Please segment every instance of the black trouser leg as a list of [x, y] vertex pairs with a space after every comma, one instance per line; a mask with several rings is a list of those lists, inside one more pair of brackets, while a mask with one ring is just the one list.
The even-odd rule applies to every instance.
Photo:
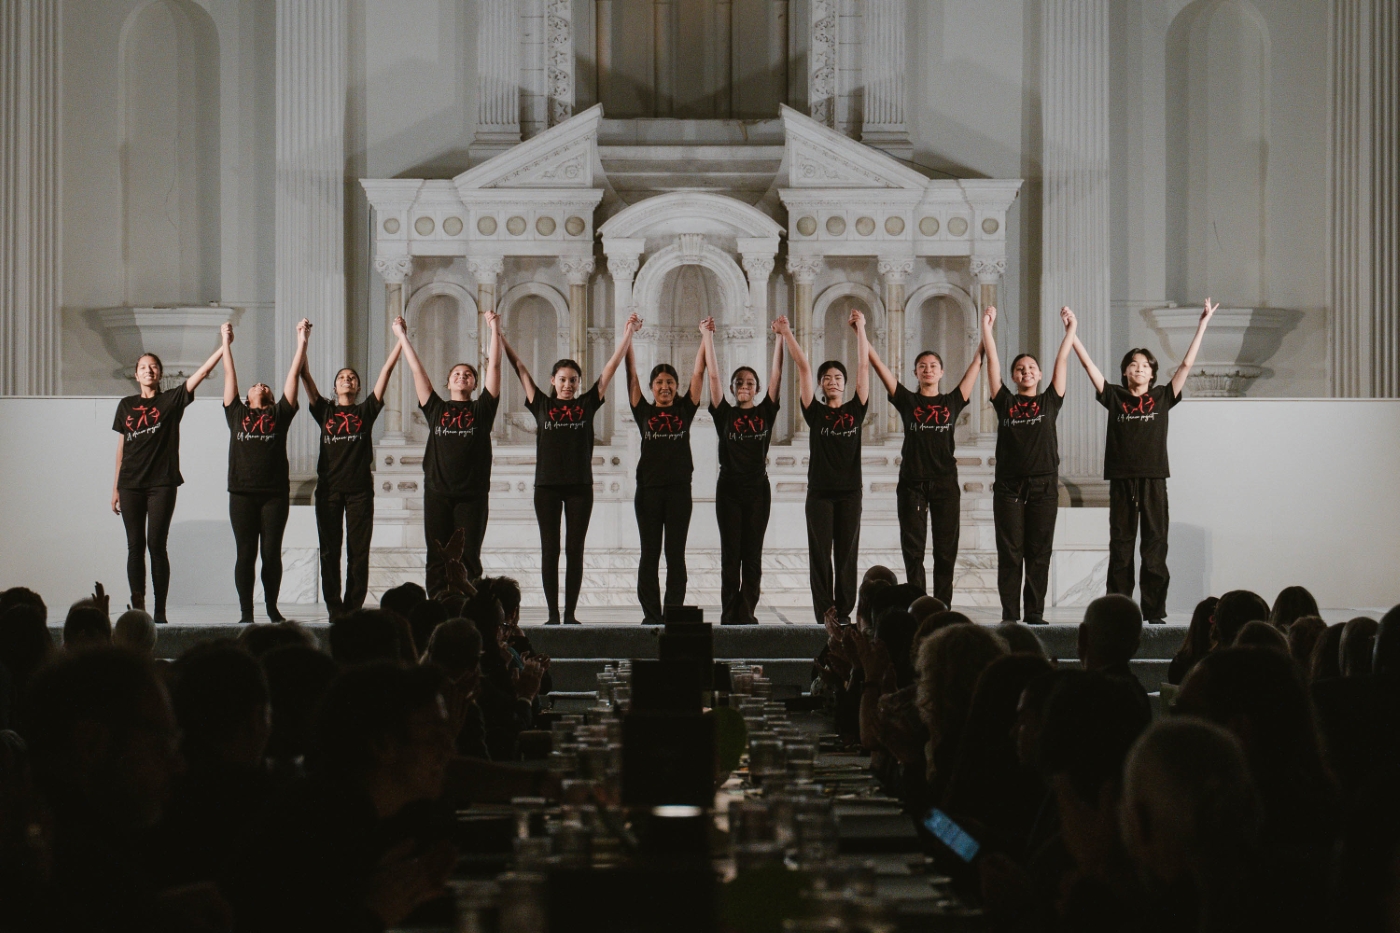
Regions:
[[119, 489], [118, 493], [120, 509], [127, 540], [127, 572], [131, 606], [144, 609], [146, 589], [146, 559], [147, 490], [141, 489]]
[[761, 587], [763, 546], [771, 510], [771, 492], [768, 482], [755, 489], [755, 495], [745, 505], [741, 554], [743, 581], [741, 585], [741, 596], [745, 622], [756, 622], [755, 611], [760, 597]]
[[661, 598], [659, 580], [659, 566], [662, 547], [665, 516], [664, 499], [666, 491], [664, 487], [639, 487], [635, 492], [634, 503], [640, 542], [640, 552], [637, 583], [637, 597], [644, 614], [644, 622], [653, 624], [661, 622]]
[[1137, 537], [1139, 510], [1138, 505], [1139, 479], [1111, 479], [1110, 484], [1110, 500], [1109, 523], [1110, 528], [1109, 559], [1106, 586], [1108, 593], [1132, 596], [1134, 591], [1134, 549]]
[[1166, 480], [1162, 478], [1140, 479], [1139, 501], [1142, 539], [1141, 544], [1141, 608], [1145, 619], [1164, 619], [1166, 615], [1166, 601], [1170, 576], [1166, 562], [1168, 547], [1169, 515]]
[[235, 539], [236, 555], [234, 575], [241, 617], [246, 620], [251, 620], [253, 615], [253, 595], [261, 518], [261, 496], [230, 492], [229, 501], [229, 513]]
[[465, 545], [463, 555], [463, 561], [469, 576], [473, 580], [481, 579], [483, 572], [480, 556], [489, 517], [489, 495], [478, 495], [455, 500], [453, 511], [453, 521], [456, 527], [463, 528], [465, 533]]
[[684, 605], [688, 583], [688, 576], [685, 553], [693, 507], [692, 491], [690, 484], [673, 484], [665, 488], [664, 549], [667, 566], [665, 591], [662, 606]]
[[340, 615], [344, 607], [341, 590], [341, 575], [340, 564], [343, 539], [343, 524], [346, 508], [345, 497], [341, 494], [328, 491], [318, 491], [315, 497], [315, 513], [318, 531], [319, 555], [323, 598], [331, 615]]
[[564, 501], [562, 490], [555, 487], [535, 486], [534, 505], [540, 530], [542, 555], [541, 575], [544, 592], [547, 604], [549, 621], [559, 622], [558, 580], [558, 564], [560, 553], [560, 525]]
[[955, 477], [940, 482], [928, 484], [926, 493], [930, 522], [934, 563], [932, 595], [947, 605], [952, 606], [954, 573], [959, 547], [961, 515], [961, 486]]
[[1001, 604], [1001, 616], [1003, 620], [1016, 621], [1021, 618], [1020, 608], [1025, 520], [1024, 481], [999, 481], [993, 485], [993, 507], [995, 534], [998, 557], [998, 588]]
[[720, 484], [716, 486], [715, 505], [721, 550], [721, 624], [739, 624], [747, 621], [741, 609], [741, 556], [744, 544], [744, 511], [746, 504], [742, 496]]
[[427, 556], [425, 575], [425, 588], [430, 597], [436, 597], [446, 586], [445, 560], [439, 545], [445, 545], [454, 532], [454, 513], [452, 499], [425, 492], [424, 501], [424, 534]]
[[835, 499], [833, 511], [833, 535], [835, 579], [834, 604], [841, 621], [848, 621], [855, 606], [858, 592], [857, 571], [861, 518], [863, 507], [862, 495], [860, 491], [842, 495]]
[[159, 486], [147, 490], [147, 549], [150, 556], [153, 593], [154, 597], [153, 618], [162, 622], [166, 620], [166, 603], [170, 580], [170, 565], [167, 548], [168, 535], [177, 498], [177, 486]]
[[566, 622], [575, 620], [575, 613], [582, 584], [584, 548], [593, 505], [594, 493], [592, 484], [581, 484], [570, 488], [564, 500], [566, 569], [565, 588], [565, 611], [564, 618]]
[[1025, 565], [1024, 603], [1026, 620], [1043, 621], [1045, 600], [1048, 584], [1048, 577], [1053, 550], [1054, 531], [1058, 515], [1058, 478], [1054, 476], [1038, 476], [1028, 480], [1024, 511], [1023, 553]]
[[270, 617], [274, 622], [282, 618], [277, 606], [283, 572], [282, 555], [282, 541], [289, 514], [289, 498], [285, 495], [265, 497], [261, 510], [261, 537], [262, 579], [265, 603]]
[[369, 555], [372, 536], [374, 508], [374, 493], [370, 491], [345, 495], [347, 568], [344, 601], [346, 611], [355, 611], [363, 606], [367, 594], [369, 569]]
[[924, 562], [928, 523], [928, 503], [923, 484], [910, 484], [900, 483], [897, 487], [897, 514], [900, 531], [900, 543], [908, 582], [926, 591], [926, 578]]
[[805, 506], [809, 547], [809, 575], [813, 604], [813, 610], [818, 623], [823, 623], [827, 609], [835, 605], [833, 594], [832, 546], [833, 542], [834, 500], [819, 493], [808, 492]]

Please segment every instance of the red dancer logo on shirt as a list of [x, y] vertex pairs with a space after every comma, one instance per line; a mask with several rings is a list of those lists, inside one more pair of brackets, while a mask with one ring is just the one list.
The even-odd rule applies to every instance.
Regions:
[[333, 412], [325, 423], [325, 432], [332, 437], [346, 437], [357, 436], [361, 432], [363, 425], [362, 419], [356, 414], [352, 412]]
[[474, 427], [475, 420], [474, 411], [468, 407], [450, 407], [443, 410], [440, 419], [440, 427], [447, 429], [466, 430]]
[[275, 412], [271, 410], [261, 411], [250, 410], [243, 416], [242, 423], [243, 433], [249, 435], [258, 435], [263, 436], [276, 434], [277, 425]]
[[580, 428], [584, 426], [585, 418], [585, 410], [583, 405], [579, 403], [561, 402], [557, 401], [546, 410], [546, 422], [544, 426], [546, 430], [565, 428]]
[[827, 416], [827, 433], [837, 435], [853, 433], [856, 427], [856, 420], [850, 412], [841, 411]]
[[1032, 399], [1014, 401], [1008, 408], [1008, 419], [1013, 422], [1026, 421], [1038, 418], [1041, 414], [1041, 408], [1038, 400]]
[[1119, 417], [1119, 421], [1150, 421], [1155, 419], [1155, 399], [1150, 395], [1145, 394], [1129, 401], [1121, 402], [1122, 413]]
[[912, 417], [915, 423], [919, 428], [932, 429], [943, 429], [950, 423], [952, 415], [951, 410], [948, 406], [936, 404], [914, 406]]
[[157, 426], [161, 415], [159, 409], [153, 405], [134, 405], [124, 420], [128, 431], [139, 431]]
[[732, 423], [732, 433], [735, 437], [742, 438], [763, 437], [767, 432], [766, 419], [760, 416], [752, 415], [740, 415], [735, 417]]
[[682, 435], [686, 429], [683, 419], [671, 412], [659, 412], [648, 419], [647, 424], [649, 435], [676, 436]]

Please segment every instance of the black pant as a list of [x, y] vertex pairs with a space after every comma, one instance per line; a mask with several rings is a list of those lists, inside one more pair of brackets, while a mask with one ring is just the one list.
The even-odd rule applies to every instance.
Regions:
[[260, 548], [262, 559], [262, 579], [265, 601], [269, 614], [274, 620], [280, 618], [277, 603], [283, 571], [281, 552], [283, 536], [289, 513], [289, 494], [252, 494], [230, 493], [229, 512], [236, 544], [235, 583], [242, 617], [251, 619], [253, 611], [253, 594], [256, 560]]
[[132, 607], [144, 608], [146, 566], [145, 555], [149, 550], [154, 594], [153, 617], [160, 622], [165, 620], [170, 574], [170, 565], [167, 550], [167, 540], [177, 496], [177, 486], [159, 486], [139, 489], [118, 489], [119, 505], [126, 533], [128, 550], [127, 571]]
[[1024, 606], [1026, 620], [1042, 620], [1058, 510], [1058, 476], [1051, 474], [996, 481], [993, 487], [993, 505], [998, 561], [998, 582], [1003, 620], [1016, 621], [1021, 619], [1021, 589], [1024, 564]]
[[[897, 490], [897, 508], [902, 553], [908, 582], [924, 590], [947, 605], [951, 605], [954, 573], [959, 543], [961, 486], [955, 476], [941, 480], [898, 484]], [[932, 592], [927, 590], [924, 563], [925, 548], [931, 526], [934, 563]]]
[[1167, 562], [1169, 518], [1166, 479], [1162, 478], [1110, 479], [1110, 535], [1107, 592], [1132, 596], [1134, 588], [1134, 545], [1141, 522], [1141, 607], [1144, 619], [1165, 619], [1169, 577]]
[[[692, 491], [689, 483], [677, 483], [661, 486], [638, 487], [633, 501], [640, 538], [640, 557], [638, 573], [637, 596], [644, 613], [644, 622], [661, 623], [663, 605], [684, 605], [688, 579], [685, 561], [685, 551], [692, 510]], [[659, 566], [664, 540], [667, 572], [664, 604], [659, 585]]]
[[[369, 553], [372, 536], [374, 505], [373, 490], [351, 493], [317, 490], [315, 499], [315, 510], [318, 528], [323, 597], [331, 614], [336, 615], [357, 610], [362, 607], [367, 593], [369, 565]], [[341, 591], [340, 561], [342, 541], [342, 520], [347, 554], [347, 567], [343, 597]]]
[[583, 551], [593, 503], [593, 488], [590, 483], [558, 486], [535, 486], [534, 503], [541, 534], [542, 556], [542, 580], [551, 621], [559, 621], [558, 588], [558, 564], [560, 549], [560, 519], [562, 515], [566, 523], [565, 539], [566, 567], [565, 620], [574, 620], [583, 574]]
[[857, 600], [857, 565], [862, 507], [862, 494], [860, 490], [844, 492], [807, 492], [806, 512], [809, 547], [810, 579], [814, 613], [818, 623], [824, 622], [826, 610], [834, 606], [840, 619], [847, 622]]
[[443, 556], [438, 545], [446, 544], [457, 528], [462, 528], [466, 534], [462, 559], [470, 579], [479, 579], [483, 573], [480, 554], [489, 515], [489, 498], [487, 494], [464, 497], [445, 497], [426, 492], [424, 500], [424, 529], [427, 551], [426, 586], [428, 593], [434, 596], [445, 587], [446, 579]]
[[760, 595], [763, 544], [771, 508], [771, 490], [766, 478], [761, 484], [745, 485], [717, 484], [715, 506], [721, 546], [721, 624], [743, 624], [756, 622], [755, 611]]

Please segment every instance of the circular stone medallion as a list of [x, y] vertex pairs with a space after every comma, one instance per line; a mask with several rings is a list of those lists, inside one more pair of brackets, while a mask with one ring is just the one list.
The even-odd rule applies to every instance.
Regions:
[[549, 216], [540, 216], [536, 222], [536, 230], [542, 236], [550, 236], [555, 232], [557, 225], [555, 220]]
[[931, 237], [937, 235], [940, 227], [938, 219], [932, 216], [926, 216], [921, 219], [919, 225], [920, 232], [925, 236]]
[[463, 231], [463, 223], [460, 217], [452, 216], [443, 221], [442, 228], [446, 235], [456, 237]]
[[846, 227], [846, 223], [843, 217], [838, 215], [829, 217], [826, 222], [825, 226], [828, 233], [833, 236], [840, 236], [844, 234]]
[[397, 234], [400, 229], [400, 221], [395, 217], [389, 217], [383, 221], [383, 228], [386, 233], [393, 234]]
[[885, 222], [885, 229], [888, 235], [895, 236], [901, 235], [904, 231], [905, 227], [905, 223], [903, 218], [898, 216], [889, 216]]
[[966, 219], [962, 217], [953, 217], [948, 222], [948, 232], [954, 236], [963, 236], [967, 231], [968, 227], [968, 223]]
[[414, 223], [414, 230], [421, 236], [429, 236], [434, 232], [435, 226], [435, 222], [431, 217], [425, 216], [420, 216]]
[[527, 222], [523, 217], [517, 216], [513, 216], [506, 221], [506, 229], [511, 235], [518, 236], [524, 233], [527, 228]]
[[485, 236], [493, 236], [497, 230], [497, 222], [494, 217], [489, 215], [479, 218], [477, 224], [477, 228], [480, 233]]
[[804, 236], [811, 236], [815, 234], [817, 227], [816, 220], [810, 216], [804, 216], [797, 221], [796, 227], [799, 233]]

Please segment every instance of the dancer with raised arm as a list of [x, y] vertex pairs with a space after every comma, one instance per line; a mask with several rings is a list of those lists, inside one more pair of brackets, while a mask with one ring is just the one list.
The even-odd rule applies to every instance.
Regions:
[[[959, 416], [969, 402], [981, 366], [982, 350], [980, 344], [958, 385], [948, 393], [938, 391], [944, 372], [942, 356], [931, 350], [923, 350], [913, 361], [918, 392], [909, 391], [871, 348], [870, 361], [887, 390], [890, 401], [901, 417], [904, 433], [897, 489], [897, 514], [907, 581], [948, 605], [952, 604], [953, 576], [959, 546], [961, 488], [956, 467], [954, 431]], [[924, 561], [925, 547], [931, 532], [933, 548], [933, 590], [927, 590]]]
[[549, 394], [541, 391], [503, 333], [500, 337], [501, 347], [524, 388], [526, 406], [538, 422], [534, 504], [540, 527], [542, 551], [542, 578], [549, 614], [546, 624], [559, 624], [558, 573], [561, 516], [566, 520], [566, 579], [563, 623], [579, 624], [575, 614], [583, 573], [583, 551], [593, 503], [592, 457], [595, 416], [641, 322], [635, 314], [628, 319], [613, 355], [606, 363], [596, 383], [586, 392], [579, 394], [583, 367], [573, 359], [559, 359], [552, 368]]
[[157, 354], [145, 353], [139, 357], [133, 374], [140, 392], [119, 400], [112, 427], [118, 434], [111, 510], [122, 517], [127, 539], [127, 571], [132, 608], [145, 610], [146, 576], [145, 554], [149, 551], [154, 594], [153, 617], [156, 623], [165, 623], [170, 573], [167, 540], [179, 486], [183, 484], [179, 460], [179, 426], [186, 407], [193, 400], [194, 392], [224, 356], [227, 344], [222, 344], [187, 380], [161, 392], [163, 365]]
[[1050, 387], [1040, 392], [1041, 369], [1035, 356], [1024, 352], [1015, 357], [1010, 366], [1014, 394], [1002, 381], [994, 333], [995, 307], [986, 308], [982, 321], [982, 343], [985, 350], [989, 393], [998, 418], [993, 508], [998, 560], [998, 583], [1003, 621], [1021, 621], [1023, 570], [1024, 574], [1024, 622], [1034, 625], [1045, 624], [1044, 607], [1058, 506], [1058, 453], [1056, 421], [1064, 399], [1069, 355], [1073, 347], [1076, 319], [1066, 307], [1060, 314], [1067, 331], [1055, 358]]
[[289, 514], [289, 469], [286, 449], [287, 431], [299, 408], [297, 401], [299, 376], [304, 365], [311, 323], [305, 318], [297, 326], [296, 351], [284, 383], [281, 398], [274, 403], [272, 390], [265, 382], [250, 385], [246, 400], [239, 399], [239, 387], [231, 347], [234, 332], [230, 322], [222, 326], [225, 344], [223, 406], [230, 433], [228, 474], [229, 512], [236, 544], [235, 585], [239, 601], [241, 623], [253, 623], [253, 595], [256, 561], [261, 549], [264, 598], [269, 617], [273, 622], [285, 621], [277, 606], [283, 570], [281, 552], [283, 535]]
[[[458, 528], [463, 530], [465, 540], [461, 559], [472, 581], [482, 577], [480, 554], [489, 515], [489, 493], [492, 464], [491, 433], [499, 405], [501, 370], [499, 315], [488, 311], [485, 316], [491, 334], [484, 382], [479, 383], [477, 369], [467, 362], [456, 363], [449, 371], [446, 386], [450, 396], [445, 401], [437, 392], [405, 332], [399, 336], [404, 356], [413, 376], [417, 398], [429, 429], [425, 458], [424, 534], [427, 550], [426, 589], [433, 597], [447, 585], [443, 548]], [[482, 391], [479, 397], [472, 396], [480, 383]]]
[[[692, 510], [692, 486], [693, 462], [690, 441], [690, 428], [699, 405], [707, 356], [706, 345], [712, 346], [714, 320], [709, 317], [699, 324], [701, 339], [686, 393], [679, 394], [678, 373], [670, 363], [657, 363], [652, 370], [649, 382], [653, 397], [650, 403], [644, 398], [637, 373], [633, 344], [629, 340], [625, 356], [630, 406], [641, 436], [634, 504], [640, 541], [637, 595], [644, 614], [643, 624], [662, 624], [663, 606], [684, 605], [687, 581], [685, 550]], [[659, 564], [664, 540], [667, 574], [664, 602], [659, 585]]]
[[1137, 347], [1126, 352], [1120, 365], [1121, 385], [1109, 384], [1076, 334], [1073, 347], [1096, 389], [1098, 401], [1109, 411], [1103, 474], [1110, 484], [1110, 547], [1107, 592], [1132, 596], [1134, 587], [1134, 544], [1141, 526], [1141, 606], [1144, 619], [1153, 624], [1165, 622], [1169, 575], [1167, 564], [1169, 517], [1166, 479], [1170, 476], [1167, 447], [1168, 413], [1180, 400], [1211, 317], [1219, 307], [1207, 298], [1191, 343], [1168, 384], [1157, 386], [1158, 362], [1149, 350]]
[[862, 508], [861, 430], [869, 405], [869, 345], [863, 313], [853, 308], [847, 321], [857, 334], [855, 398], [843, 403], [847, 372], [843, 363], [832, 359], [821, 364], [815, 375], [823, 397], [818, 401], [809, 360], [788, 327], [781, 332], [797, 368], [803, 417], [811, 429], [806, 509], [812, 598], [815, 620], [822, 625], [829, 609], [834, 608], [839, 621], [848, 621], [857, 597], [856, 576]]
[[750, 366], [738, 366], [731, 375], [730, 388], [736, 401], [732, 405], [725, 397], [712, 339], [705, 342], [710, 388], [710, 410], [718, 436], [719, 474], [714, 498], [721, 548], [721, 624], [756, 624], [755, 611], [760, 593], [763, 543], [771, 511], [771, 490], [765, 466], [779, 403], [787, 318], [779, 316], [770, 326], [776, 338], [767, 392], [759, 397], [760, 385], [757, 373]]
[[[392, 372], [401, 354], [403, 318], [397, 318], [392, 326], [401, 338], [389, 352], [370, 395], [357, 402], [362, 387], [358, 373], [348, 366], [338, 370], [334, 380], [334, 400], [322, 397], [311, 375], [309, 361], [303, 365], [301, 377], [307, 392], [310, 412], [319, 425], [320, 438], [315, 505], [320, 551], [320, 565], [323, 595], [332, 620], [361, 608], [367, 595], [370, 544], [372, 536], [374, 505], [372, 428], [383, 407], [383, 400]], [[345, 545], [347, 564], [342, 594], [340, 565], [342, 541]]]

